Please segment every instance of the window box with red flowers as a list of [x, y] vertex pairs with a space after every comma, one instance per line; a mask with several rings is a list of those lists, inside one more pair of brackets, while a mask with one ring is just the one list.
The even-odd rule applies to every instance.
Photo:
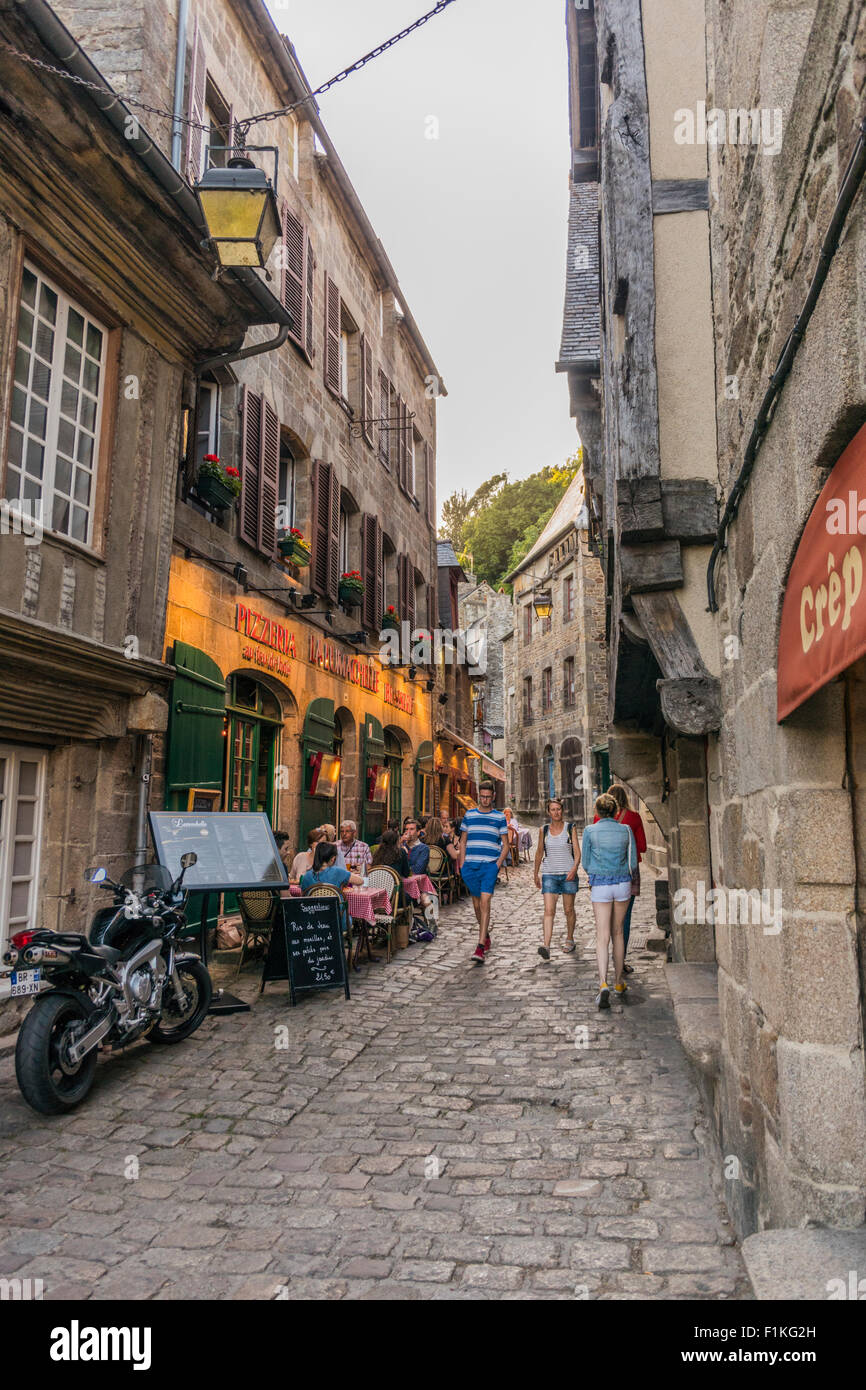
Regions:
[[381, 630], [391, 630], [400, 631], [400, 619], [394, 605], [389, 605], [384, 614], [381, 621]]
[[300, 530], [292, 527], [289, 531], [284, 531], [278, 536], [277, 546], [283, 558], [287, 561], [302, 567], [309, 566], [311, 559], [311, 549]]
[[339, 602], [346, 608], [355, 608], [361, 605], [364, 592], [364, 583], [359, 571], [350, 571], [341, 573], [339, 584], [338, 593]]
[[239, 469], [223, 465], [219, 457], [212, 453], [203, 457], [196, 480], [196, 489], [201, 499], [214, 510], [222, 511], [229, 507], [242, 490]]

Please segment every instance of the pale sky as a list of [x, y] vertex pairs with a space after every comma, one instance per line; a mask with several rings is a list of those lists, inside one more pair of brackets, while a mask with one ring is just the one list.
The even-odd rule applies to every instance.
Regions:
[[[405, 296], [450, 393], [438, 405], [438, 505], [457, 487], [472, 491], [492, 473], [506, 471], [512, 480], [565, 459], [578, 447], [565, 376], [553, 372], [559, 348], [565, 280], [569, 154], [564, 0], [456, 0], [452, 6], [318, 100], [322, 118], [397, 273]], [[433, 7], [434, 0], [267, 0], [278, 28], [289, 36], [313, 88]], [[429, 116], [439, 119], [439, 139], [425, 139]]]

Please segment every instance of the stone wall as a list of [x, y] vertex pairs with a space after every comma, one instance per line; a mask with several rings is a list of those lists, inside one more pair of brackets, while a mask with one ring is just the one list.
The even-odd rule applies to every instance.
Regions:
[[[866, 945], [856, 883], [864, 877], [862, 844], [854, 813], [866, 714], [858, 671], [822, 689], [782, 725], [776, 725], [776, 657], [780, 612], [788, 570], [802, 530], [827, 473], [866, 416], [866, 340], [863, 297], [866, 255], [862, 193], [853, 207], [818, 304], [773, 417], [718, 570], [723, 724], [709, 748], [712, 872], [718, 886], [779, 894], [778, 925], [715, 923], [722, 1029], [719, 1119], [722, 1152], [739, 1160], [739, 1176], [727, 1183], [728, 1201], [740, 1230], [815, 1222], [859, 1224], [866, 1208], [866, 1083], [863, 1046], [863, 980], [856, 964]], [[777, 358], [803, 302], [857, 131], [866, 77], [866, 13], [848, 0], [801, 4], [710, 0], [711, 107], [781, 110], [783, 145], [775, 156], [752, 144], [710, 149], [720, 477], [726, 492], [740, 467], [749, 431]]]

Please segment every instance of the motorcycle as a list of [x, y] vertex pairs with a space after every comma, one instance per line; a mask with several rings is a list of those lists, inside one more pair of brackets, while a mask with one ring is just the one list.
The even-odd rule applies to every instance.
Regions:
[[[16, 1075], [22, 1094], [32, 1108], [43, 1114], [65, 1113], [83, 1101], [93, 1084], [99, 1047], [123, 1048], [142, 1037], [155, 1044], [175, 1044], [189, 1037], [201, 1024], [211, 1004], [212, 986], [207, 969], [196, 955], [177, 952], [176, 937], [186, 923], [182, 886], [185, 871], [198, 861], [194, 852], [182, 856], [180, 877], [172, 881], [170, 872], [161, 865], [135, 866], [113, 882], [102, 867], [85, 870], [85, 881], [114, 893], [114, 905], [96, 912], [88, 935], [30, 928], [12, 936], [1, 962], [12, 969], [12, 996], [36, 995], [19, 1032], [16, 1051]], [[46, 979], [52, 988], [41, 988]]]

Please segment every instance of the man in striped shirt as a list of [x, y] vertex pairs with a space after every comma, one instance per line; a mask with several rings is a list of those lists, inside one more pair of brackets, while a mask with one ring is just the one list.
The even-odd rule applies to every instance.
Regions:
[[500, 869], [508, 852], [508, 826], [504, 814], [493, 807], [495, 788], [492, 783], [482, 783], [479, 792], [479, 808], [467, 811], [462, 820], [459, 858], [460, 872], [471, 896], [479, 930], [479, 942], [473, 954], [473, 961], [482, 966], [490, 946], [490, 917], [492, 897]]

